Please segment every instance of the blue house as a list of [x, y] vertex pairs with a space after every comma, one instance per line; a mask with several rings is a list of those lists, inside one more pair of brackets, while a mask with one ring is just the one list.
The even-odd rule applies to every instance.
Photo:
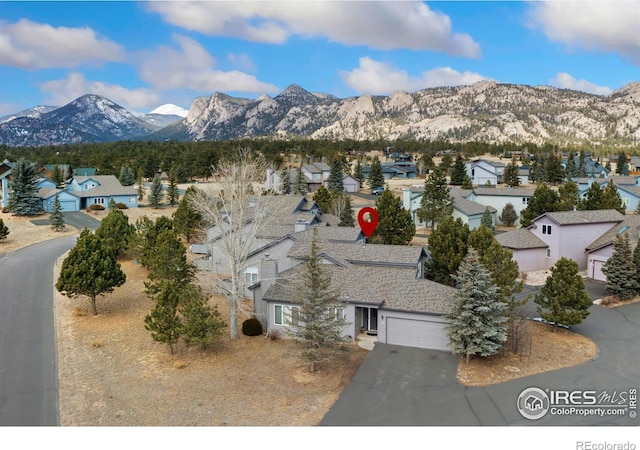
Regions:
[[137, 193], [134, 187], [130, 186], [123, 186], [114, 175], [94, 175], [85, 177], [81, 176], [73, 177], [68, 185], [66, 190], [73, 195], [80, 198], [80, 209], [84, 209], [89, 207], [94, 204], [102, 205], [106, 208], [113, 199], [116, 203], [122, 203], [129, 208], [134, 208], [138, 207]]

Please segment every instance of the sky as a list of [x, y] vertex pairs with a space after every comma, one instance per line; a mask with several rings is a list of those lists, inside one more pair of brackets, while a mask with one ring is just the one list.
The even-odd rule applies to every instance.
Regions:
[[102, 95], [134, 112], [145, 113], [168, 102], [188, 109], [194, 98], [219, 93], [254, 99], [264, 94], [275, 96], [294, 83], [311, 92], [323, 92], [342, 98], [366, 94], [390, 95], [399, 90], [410, 92], [432, 87], [466, 85], [482, 80], [529, 85], [547, 85], [605, 95], [640, 79], [640, 1], [436, 1], [432, 2], [392, 1], [203, 1], [26, 2], [0, 0], [0, 117], [38, 105], [61, 106], [87, 93]]

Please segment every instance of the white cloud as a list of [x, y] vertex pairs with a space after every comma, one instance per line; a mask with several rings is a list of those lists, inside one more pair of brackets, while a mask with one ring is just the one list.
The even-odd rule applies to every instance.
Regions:
[[302, 1], [281, 2], [277, 1], [209, 2], [169, 2], [160, 1], [147, 3], [148, 10], [159, 14], [169, 23], [206, 34], [234, 37], [256, 42], [276, 44], [282, 43], [292, 36], [307, 38], [322, 38], [349, 45], [362, 45], [384, 50], [399, 49], [427, 50], [442, 51], [453, 55], [476, 58], [480, 56], [480, 47], [468, 34], [452, 32], [451, 19], [446, 15], [432, 10], [423, 2], [404, 2], [316, 1], [312, 2]]
[[121, 46], [109, 40], [98, 37], [92, 28], [78, 28], [56, 27], [46, 24], [41, 24], [24, 19], [14, 23], [0, 22], [0, 65], [29, 69], [38, 69], [56, 67], [76, 67], [83, 64], [107, 61], [121, 61], [125, 52]]
[[608, 95], [614, 91], [606, 86], [600, 86], [592, 82], [590, 82], [584, 79], [577, 79], [565, 72], [561, 72], [548, 81], [551, 85], [559, 88], [576, 90], [599, 95]]
[[227, 60], [234, 66], [241, 70], [251, 72], [255, 71], [256, 67], [252, 60], [247, 54], [243, 54], [227, 53]]
[[216, 62], [214, 57], [196, 41], [186, 36], [175, 34], [173, 38], [180, 48], [178, 49], [163, 45], [154, 51], [143, 52], [137, 62], [141, 79], [159, 89], [179, 89], [184, 88], [196, 91], [204, 91], [208, 92], [219, 91], [223, 92], [228, 91], [260, 93], [270, 93], [279, 92], [279, 88], [272, 84], [259, 81], [255, 76], [238, 71], [230, 71], [226, 72], [213, 69]]
[[53, 80], [40, 84], [41, 91], [48, 94], [45, 104], [64, 105], [85, 94], [94, 94], [103, 96], [120, 105], [132, 111], [154, 107], [158, 106], [160, 99], [158, 94], [144, 88], [132, 89], [128, 89], [118, 85], [106, 83], [98, 81], [87, 81], [82, 73], [70, 73], [66, 78], [59, 80]]
[[618, 53], [635, 64], [640, 66], [640, 6], [637, 1], [561, 1], [539, 2], [530, 2], [529, 18], [532, 26], [541, 27], [550, 40], [566, 44], [572, 50], [578, 49]]
[[359, 61], [359, 67], [349, 72], [345, 71], [340, 72], [340, 76], [345, 84], [356, 92], [383, 95], [388, 95], [396, 91], [401, 90], [410, 92], [431, 87], [469, 85], [482, 80], [491, 80], [475, 72], [459, 72], [449, 67], [442, 67], [423, 72], [420, 77], [410, 77], [406, 71], [395, 68], [392, 65], [374, 60], [368, 57], [361, 57]]

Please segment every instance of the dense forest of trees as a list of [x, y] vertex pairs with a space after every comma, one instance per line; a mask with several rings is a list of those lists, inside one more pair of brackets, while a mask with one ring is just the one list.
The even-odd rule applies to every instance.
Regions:
[[[433, 141], [368, 141], [345, 140], [341, 141], [300, 139], [285, 141], [267, 139], [243, 139], [239, 140], [190, 142], [124, 141], [88, 144], [67, 144], [55, 146], [31, 147], [11, 147], [0, 144], [0, 159], [16, 161], [23, 157], [28, 160], [40, 164], [69, 164], [74, 167], [96, 167], [99, 173], [119, 176], [123, 167], [130, 167], [136, 175], [140, 169], [146, 179], [151, 179], [158, 170], [169, 172], [173, 167], [187, 178], [208, 176], [221, 156], [231, 154], [236, 148], [247, 148], [260, 153], [275, 166], [280, 166], [287, 157], [295, 161], [318, 160], [322, 158], [332, 159], [337, 153], [363, 152], [390, 147], [415, 155], [433, 156], [440, 151], [451, 150], [464, 153], [467, 158], [487, 154], [502, 155], [510, 159], [512, 153], [525, 150], [530, 154], [553, 153], [561, 150], [557, 146], [549, 145], [524, 144], [520, 145], [507, 143], [498, 145], [480, 142], [452, 143], [445, 140]], [[604, 153], [619, 154], [619, 149]], [[562, 149], [562, 151], [579, 151], [579, 149]]]

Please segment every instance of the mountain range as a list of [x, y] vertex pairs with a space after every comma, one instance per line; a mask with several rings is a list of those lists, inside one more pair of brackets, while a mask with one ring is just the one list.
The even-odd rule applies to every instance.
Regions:
[[337, 140], [447, 139], [454, 142], [481, 141], [495, 143], [552, 143], [560, 145], [585, 143], [615, 145], [637, 145], [640, 141], [640, 82], [631, 83], [607, 96], [545, 86], [514, 85], [484, 81], [468, 86], [430, 88], [410, 93], [399, 91], [389, 96], [363, 96], [343, 98], [321, 93], [312, 93], [293, 83], [274, 98], [264, 94], [256, 99], [239, 98], [220, 93], [194, 99], [188, 112], [173, 105], [164, 105], [146, 115], [137, 116], [107, 99], [96, 95], [85, 95], [60, 108], [38, 107], [0, 119], [0, 143], [12, 146], [36, 146], [80, 142], [100, 142], [131, 139], [193, 141], [261, 137], [284, 139], [295, 137]]

